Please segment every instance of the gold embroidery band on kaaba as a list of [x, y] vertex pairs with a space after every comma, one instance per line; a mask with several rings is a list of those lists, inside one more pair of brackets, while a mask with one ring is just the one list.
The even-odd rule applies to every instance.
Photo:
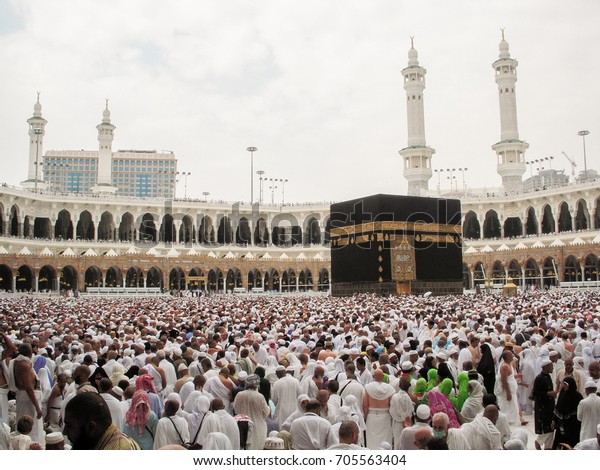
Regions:
[[435, 233], [445, 232], [455, 234], [461, 234], [461, 226], [452, 224], [438, 224], [418, 222], [413, 222], [400, 221], [396, 222], [372, 222], [351, 226], [332, 228], [329, 235], [339, 237], [365, 233], [368, 234], [375, 232], [401, 230], [405, 231]]

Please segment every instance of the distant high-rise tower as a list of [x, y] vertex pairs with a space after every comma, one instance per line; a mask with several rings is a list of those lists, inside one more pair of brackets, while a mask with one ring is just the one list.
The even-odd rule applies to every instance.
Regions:
[[108, 100], [106, 100], [106, 106], [103, 115], [102, 122], [97, 126], [99, 146], [98, 163], [98, 175], [97, 184], [92, 189], [92, 193], [112, 194], [116, 193], [117, 189], [113, 184], [112, 177], [112, 144], [114, 137], [114, 131], [116, 127], [110, 122], [110, 112], [108, 108]]
[[21, 183], [24, 188], [32, 190], [40, 190], [46, 188], [46, 184], [43, 180], [42, 169], [43, 157], [43, 138], [45, 134], [45, 126], [47, 122], [42, 116], [42, 107], [39, 100], [39, 91], [37, 97], [37, 101], [34, 106], [34, 112], [32, 117], [27, 120], [29, 127], [29, 148], [28, 175], [27, 179]]
[[423, 93], [425, 86], [425, 79], [426, 69], [419, 65], [417, 51], [414, 47], [413, 39], [411, 37], [411, 47], [408, 54], [409, 59], [408, 66], [401, 71], [404, 78], [404, 88], [407, 94], [407, 116], [408, 138], [407, 147], [399, 151], [404, 160], [404, 176], [408, 182], [408, 195], [418, 196], [423, 195], [428, 188], [428, 182], [432, 175], [431, 158], [436, 150], [426, 145], [425, 134]]
[[495, 80], [498, 86], [501, 124], [501, 140], [492, 146], [497, 155], [497, 171], [501, 175], [504, 189], [508, 192], [519, 191], [522, 187], [522, 176], [526, 170], [525, 158], [524, 154], [529, 145], [519, 139], [517, 118], [515, 84], [517, 80], [517, 74], [516, 69], [518, 65], [517, 60], [510, 57], [509, 46], [504, 37], [504, 30], [502, 30], [502, 39], [499, 45], [499, 59], [492, 64], [495, 71]]

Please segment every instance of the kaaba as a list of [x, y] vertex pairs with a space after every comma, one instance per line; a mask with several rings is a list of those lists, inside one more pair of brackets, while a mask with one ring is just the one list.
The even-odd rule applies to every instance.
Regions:
[[379, 194], [339, 203], [332, 204], [330, 208], [331, 280], [332, 296], [352, 295], [356, 293], [399, 294], [419, 294], [430, 292], [435, 295], [462, 293], [461, 205], [460, 200]]

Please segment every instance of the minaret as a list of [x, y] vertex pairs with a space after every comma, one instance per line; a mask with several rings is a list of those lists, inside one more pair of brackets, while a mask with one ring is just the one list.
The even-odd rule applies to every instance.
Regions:
[[413, 38], [411, 36], [411, 47], [408, 54], [408, 66], [401, 71], [404, 78], [404, 88], [407, 94], [407, 106], [408, 146], [399, 151], [404, 160], [404, 176], [408, 182], [408, 195], [417, 196], [423, 195], [428, 189], [428, 182], [432, 175], [431, 158], [435, 152], [433, 148], [426, 146], [425, 135], [424, 112], [423, 92], [425, 88], [425, 79], [426, 69], [420, 66], [418, 60], [418, 54], [414, 46]]
[[99, 148], [98, 161], [98, 177], [96, 186], [91, 188], [93, 193], [110, 194], [116, 194], [117, 188], [113, 186], [112, 177], [112, 142], [114, 138], [114, 131], [116, 127], [110, 122], [110, 112], [108, 108], [108, 99], [107, 99], [102, 121], [97, 127], [98, 133]]
[[501, 140], [492, 146], [497, 155], [497, 171], [501, 176], [505, 192], [514, 192], [522, 189], [522, 176], [526, 170], [526, 166], [524, 154], [529, 145], [519, 139], [516, 104], [515, 84], [517, 80], [516, 69], [518, 65], [517, 60], [510, 57], [509, 46], [504, 36], [504, 31], [502, 28], [502, 39], [499, 45], [499, 59], [492, 64], [495, 71], [495, 80], [498, 86], [500, 110], [501, 130]]
[[45, 189], [47, 185], [43, 180], [42, 168], [43, 158], [43, 138], [45, 134], [45, 126], [47, 122], [42, 116], [42, 107], [39, 100], [40, 94], [38, 91], [37, 96], [37, 101], [34, 106], [34, 112], [32, 117], [27, 120], [29, 127], [29, 150], [28, 173], [27, 179], [21, 183], [23, 188], [36, 191], [41, 189]]

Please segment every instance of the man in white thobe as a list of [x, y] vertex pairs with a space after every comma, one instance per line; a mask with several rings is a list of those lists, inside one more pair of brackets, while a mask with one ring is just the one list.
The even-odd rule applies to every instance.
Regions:
[[239, 429], [236, 420], [230, 414], [225, 411], [223, 401], [219, 398], [215, 398], [211, 404], [212, 413], [207, 414], [200, 431], [199, 436], [196, 440], [199, 442], [205, 442], [208, 435], [212, 432], [219, 432], [224, 434], [229, 438], [233, 450], [240, 450], [240, 438]]
[[339, 390], [338, 394], [340, 395], [342, 401], [341, 403], [342, 407], [346, 398], [350, 395], [355, 396], [359, 404], [363, 404], [364, 392], [364, 388], [358, 380], [354, 373], [356, 369], [354, 363], [348, 363], [346, 366], [346, 379], [340, 382], [339, 386]]
[[420, 429], [427, 429], [431, 434], [432, 429], [429, 423], [431, 417], [430, 413], [431, 413], [429, 406], [422, 404], [417, 407], [415, 417], [415, 425], [404, 428], [402, 431], [398, 445], [394, 447], [399, 450], [417, 450], [417, 446], [415, 444], [415, 434]]
[[160, 359], [159, 366], [165, 373], [167, 386], [165, 392], [167, 395], [172, 391], [175, 384], [177, 380], [177, 373], [173, 364], [166, 359], [166, 353], [163, 349], [156, 352], [159, 359]]
[[577, 419], [581, 421], [580, 440], [581, 441], [595, 437], [597, 425], [600, 424], [600, 396], [597, 395], [597, 387], [594, 381], [587, 381], [585, 384], [585, 390], [587, 397], [579, 402], [577, 413]]
[[258, 375], [252, 374], [246, 378], [246, 389], [237, 394], [233, 404], [234, 409], [236, 414], [244, 414], [248, 416], [254, 424], [253, 430], [248, 445], [248, 450], [263, 450], [265, 440], [267, 437], [267, 426], [266, 419], [270, 413], [270, 409], [263, 396], [258, 391], [260, 379]]
[[501, 437], [500, 431], [495, 427], [495, 423], [498, 417], [498, 408], [494, 405], [488, 405], [484, 410], [483, 414], [476, 417], [472, 422], [464, 424], [461, 429], [472, 450], [502, 450]]
[[125, 415], [121, 403], [121, 401], [114, 397], [110, 392], [112, 388], [112, 382], [107, 378], [102, 378], [99, 385], [100, 396], [104, 399], [108, 406], [111, 415], [112, 423], [114, 424], [122, 431], [123, 427], [124, 415]]
[[164, 410], [165, 416], [158, 421], [154, 437], [153, 449], [157, 450], [167, 445], [183, 445], [190, 440], [188, 421], [182, 416], [175, 415], [179, 409], [179, 403], [175, 400], [166, 400]]
[[392, 424], [393, 444], [395, 449], [398, 449], [397, 445], [400, 443], [400, 436], [407, 420], [411, 420], [414, 413], [414, 405], [408, 393], [411, 385], [410, 379], [406, 375], [400, 379], [400, 390], [392, 396], [390, 403], [390, 407], [389, 411], [392, 418]]
[[287, 373], [285, 367], [280, 365], [276, 369], [276, 374], [278, 378], [273, 385], [271, 389], [271, 399], [275, 405], [275, 410], [274, 419], [280, 427], [285, 421], [297, 408], [297, 399], [300, 394], [300, 384], [298, 380], [293, 377], [293, 371]]
[[294, 447], [298, 450], [314, 450], [327, 449], [329, 446], [328, 438], [331, 427], [331, 423], [327, 420], [319, 416], [320, 410], [319, 402], [315, 400], [310, 400], [306, 406], [306, 413], [292, 422], [290, 432], [293, 437]]

